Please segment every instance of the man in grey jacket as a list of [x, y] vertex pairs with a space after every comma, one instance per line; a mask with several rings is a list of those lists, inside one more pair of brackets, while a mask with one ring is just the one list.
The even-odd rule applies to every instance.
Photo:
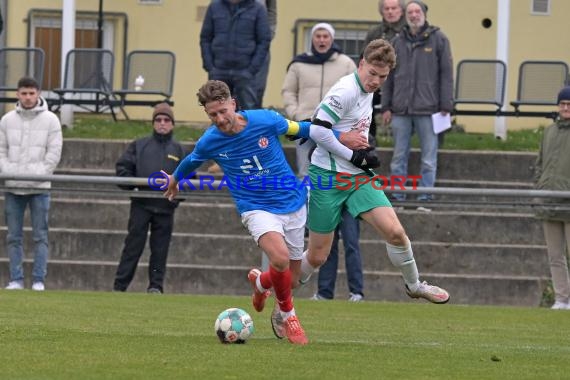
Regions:
[[[411, 136], [414, 132], [419, 136], [421, 149], [420, 187], [434, 187], [436, 179], [438, 136], [434, 133], [431, 115], [435, 113], [448, 114], [453, 109], [453, 65], [449, 39], [435, 26], [429, 25], [426, 19], [427, 6], [419, 0], [412, 0], [406, 5], [405, 14], [407, 24], [392, 42], [398, 58], [397, 66], [390, 74], [382, 90], [383, 123], [391, 123], [394, 140], [394, 152], [391, 164], [391, 176], [407, 176]], [[428, 201], [432, 199], [432, 194], [419, 194], [418, 201]], [[393, 194], [396, 200], [405, 200], [405, 194]], [[426, 207], [419, 207], [420, 211], [431, 211]]]
[[[4, 115], [0, 121], [0, 172], [7, 174], [49, 175], [52, 174], [60, 160], [62, 147], [62, 134], [61, 125], [56, 115], [49, 111], [45, 100], [40, 96], [39, 83], [34, 78], [24, 77], [18, 81], [16, 95], [18, 99], [15, 109]], [[50, 182], [6, 181], [6, 187], [10, 189], [5, 194], [5, 218], [7, 225], [7, 251], [10, 261], [10, 281], [6, 289], [11, 290], [19, 290], [24, 288], [23, 256], [23, 226], [25, 210], [29, 205], [34, 245], [34, 261], [32, 275], [32, 290], [43, 291], [45, 287], [44, 282], [47, 271], [48, 247], [48, 215], [50, 203]]]

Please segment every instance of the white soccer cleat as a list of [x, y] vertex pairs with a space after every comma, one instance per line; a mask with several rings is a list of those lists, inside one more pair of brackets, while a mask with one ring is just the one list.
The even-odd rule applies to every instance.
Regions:
[[281, 314], [278, 302], [276, 300], [275, 305], [273, 311], [272, 310], [270, 321], [271, 319], [271, 324], [274, 334], [278, 339], [282, 339], [286, 336], [285, 334], [285, 330], [284, 321]]
[[439, 287], [433, 285], [429, 285], [425, 280], [424, 282], [420, 283], [416, 291], [412, 292], [406, 284], [406, 292], [409, 297], [414, 298], [423, 298], [433, 303], [439, 304], [443, 304], [448, 302], [450, 297], [447, 291]]

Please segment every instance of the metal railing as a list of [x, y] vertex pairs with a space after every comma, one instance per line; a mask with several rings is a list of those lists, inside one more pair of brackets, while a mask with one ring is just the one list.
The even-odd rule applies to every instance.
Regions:
[[[417, 187], [413, 189], [392, 189], [388, 187], [382, 191], [389, 193], [427, 193], [437, 195], [446, 195], [505, 198], [522, 198], [527, 199], [529, 204], [537, 203], [532, 200], [545, 198], [570, 200], [570, 191], [533, 190], [510, 188], [473, 188], [451, 187]], [[33, 181], [49, 181], [58, 185], [52, 187], [51, 191], [93, 192], [101, 195], [102, 189], [91, 189], [59, 187], [59, 184], [75, 184], [90, 185], [131, 186], [148, 189], [148, 178], [142, 178], [107, 176], [65, 175], [52, 175], [10, 174], [0, 173], [0, 180]], [[222, 184], [221, 180], [208, 181], [206, 185], [199, 178], [186, 180], [194, 185], [195, 189], [185, 189], [181, 192], [181, 196], [186, 196], [193, 193], [200, 193], [202, 197], [211, 188], [220, 188]], [[127, 190], [113, 189], [108, 191], [110, 194], [132, 197], [163, 197], [162, 192], [158, 189], [154, 195], [151, 191], [142, 192], [134, 190]], [[13, 189], [2, 185], [0, 189], [9, 190]], [[226, 191], [217, 191], [218, 194], [229, 193]], [[435, 206], [439, 202], [433, 202]]]

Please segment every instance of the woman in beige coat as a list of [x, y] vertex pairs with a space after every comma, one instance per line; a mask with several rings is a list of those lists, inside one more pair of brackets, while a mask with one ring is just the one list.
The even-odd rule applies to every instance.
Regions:
[[[311, 51], [296, 56], [289, 65], [282, 89], [282, 94], [287, 118], [294, 120], [301, 120], [310, 118], [324, 96], [332, 86], [342, 77], [352, 73], [357, 69], [353, 60], [342, 52], [338, 46], [333, 43], [335, 31], [329, 23], [318, 23], [311, 29], [312, 42]], [[300, 177], [306, 177], [309, 165], [308, 154], [314, 145], [311, 140], [301, 145], [297, 141], [297, 172]]]

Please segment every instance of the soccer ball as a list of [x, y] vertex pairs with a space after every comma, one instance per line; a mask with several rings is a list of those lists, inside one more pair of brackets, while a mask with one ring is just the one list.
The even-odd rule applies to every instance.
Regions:
[[236, 343], [240, 344], [245, 343], [254, 332], [253, 320], [249, 314], [243, 310], [238, 308], [230, 308], [225, 310], [219, 314], [215, 322], [215, 332], [222, 343]]

